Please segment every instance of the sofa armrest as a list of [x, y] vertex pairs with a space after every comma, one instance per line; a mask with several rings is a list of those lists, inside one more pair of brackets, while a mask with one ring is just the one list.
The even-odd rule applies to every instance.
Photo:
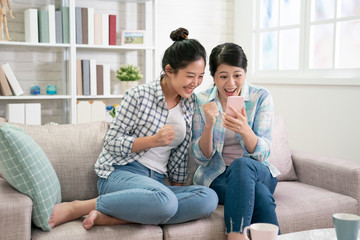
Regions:
[[22, 194], [9, 185], [7, 181], [0, 177], [0, 227], [1, 239], [16, 239], [27, 240], [31, 239], [31, 222], [32, 204], [32, 200], [28, 197], [26, 195]]
[[325, 189], [352, 197], [356, 199], [360, 204], [360, 162], [350, 161], [336, 158], [326, 157], [299, 151], [291, 151], [294, 167], [297, 175], [298, 181], [304, 183]]

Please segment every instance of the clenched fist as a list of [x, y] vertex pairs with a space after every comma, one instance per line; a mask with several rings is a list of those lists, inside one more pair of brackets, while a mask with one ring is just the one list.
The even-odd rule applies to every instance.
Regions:
[[216, 121], [216, 117], [219, 116], [219, 110], [215, 102], [210, 102], [203, 105], [203, 109], [206, 117], [206, 124], [208, 124], [212, 126], [214, 125]]
[[156, 140], [156, 144], [158, 147], [165, 146], [169, 145], [174, 139], [175, 138], [175, 134], [174, 127], [171, 125], [165, 125], [154, 135]]

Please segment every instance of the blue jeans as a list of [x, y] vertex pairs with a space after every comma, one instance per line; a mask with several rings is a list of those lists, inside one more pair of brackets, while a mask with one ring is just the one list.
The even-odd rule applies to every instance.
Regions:
[[209, 187], [213, 189], [217, 192], [219, 199], [219, 203], [224, 205], [224, 214], [227, 233], [234, 232], [243, 233], [244, 228], [252, 223], [270, 223], [278, 225], [277, 217], [275, 211], [276, 206], [275, 201], [272, 195], [274, 193], [277, 183], [277, 178], [273, 178], [268, 168], [263, 164], [253, 159], [243, 157], [235, 160], [227, 167], [226, 171], [215, 179]]
[[149, 169], [136, 161], [123, 166], [115, 166], [115, 169], [107, 179], [101, 178], [98, 179], [98, 186], [99, 196], [96, 202], [96, 210], [113, 217], [132, 222], [144, 224], [174, 224], [184, 222], [209, 216], [216, 208], [218, 203], [218, 199], [217, 195], [212, 189], [201, 186], [166, 186], [164, 183], [165, 176]]

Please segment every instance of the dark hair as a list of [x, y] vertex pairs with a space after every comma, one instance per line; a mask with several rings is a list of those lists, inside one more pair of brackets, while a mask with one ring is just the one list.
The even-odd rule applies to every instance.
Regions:
[[165, 67], [169, 64], [174, 70], [176, 74], [179, 69], [185, 68], [188, 64], [197, 60], [203, 58], [206, 65], [206, 53], [205, 49], [197, 40], [193, 39], [188, 39], [189, 33], [187, 29], [183, 28], [179, 28], [171, 32], [170, 37], [174, 42], [171, 46], [167, 48], [164, 54], [162, 61], [162, 69], [165, 73]]
[[247, 71], [247, 59], [245, 54], [243, 50], [239, 45], [232, 43], [225, 43], [217, 46], [212, 50], [209, 61], [209, 67], [211, 76], [215, 76], [214, 75], [217, 70], [218, 66], [224, 63], [225, 64], [242, 68], [246, 71]]

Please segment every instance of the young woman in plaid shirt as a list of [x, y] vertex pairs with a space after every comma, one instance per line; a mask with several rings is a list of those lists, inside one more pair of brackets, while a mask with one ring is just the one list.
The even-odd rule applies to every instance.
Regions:
[[[112, 225], [123, 224], [131, 222], [145, 224], [173, 224], [201, 218], [209, 216], [217, 207], [218, 199], [216, 194], [212, 189], [202, 186], [182, 186], [187, 176], [187, 162], [195, 100], [193, 90], [200, 85], [203, 79], [206, 60], [206, 52], [202, 45], [196, 40], [187, 38], [189, 32], [185, 29], [181, 28], [172, 32], [170, 36], [174, 43], [165, 51], [162, 63], [163, 74], [159, 80], [138, 86], [127, 91], [123, 99], [107, 134], [102, 151], [95, 165], [95, 172], [99, 176], [98, 183], [99, 198], [60, 204], [55, 206], [50, 222], [52, 227], [87, 214], [87, 218], [83, 222], [83, 226], [88, 229], [95, 225]], [[166, 186], [164, 180], [167, 176], [172, 186]]]

